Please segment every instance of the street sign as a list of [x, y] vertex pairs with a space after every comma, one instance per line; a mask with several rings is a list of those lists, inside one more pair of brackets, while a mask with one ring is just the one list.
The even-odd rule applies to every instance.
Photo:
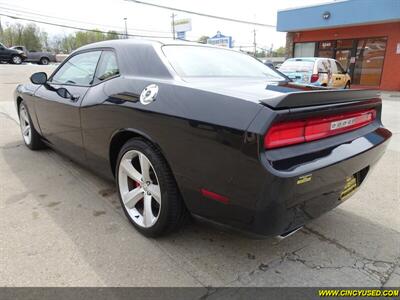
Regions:
[[186, 38], [186, 32], [184, 31], [178, 31], [177, 34], [177, 39], [185, 40]]
[[226, 36], [220, 33], [222, 32], [218, 31], [216, 35], [208, 39], [207, 40], [207, 44], [209, 44], [222, 47], [233, 48], [232, 37], [230, 36]]

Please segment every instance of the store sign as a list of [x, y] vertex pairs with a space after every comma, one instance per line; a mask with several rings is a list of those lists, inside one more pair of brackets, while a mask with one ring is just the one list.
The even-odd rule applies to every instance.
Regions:
[[327, 20], [331, 17], [331, 13], [328, 11], [327, 11], [322, 14], [322, 18], [325, 20]]
[[187, 18], [185, 19], [179, 19], [174, 21], [174, 26], [175, 32], [184, 32], [191, 31], [192, 29], [192, 23], [191, 19]]
[[331, 49], [333, 47], [333, 43], [330, 41], [323, 41], [325, 42], [320, 42], [319, 48], [322, 49]]
[[209, 44], [217, 46], [229, 48], [233, 48], [232, 38], [233, 37], [229, 36], [222, 35], [220, 31], [218, 31], [216, 35], [208, 39], [207, 40], [207, 44]]

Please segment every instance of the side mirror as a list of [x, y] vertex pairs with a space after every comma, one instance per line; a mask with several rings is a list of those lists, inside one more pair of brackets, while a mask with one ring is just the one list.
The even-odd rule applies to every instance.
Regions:
[[56, 93], [61, 97], [67, 99], [71, 99], [69, 100], [75, 101], [79, 99], [79, 96], [75, 96], [70, 93], [66, 88], [61, 88], [63, 87], [56, 89]]
[[46, 83], [47, 81], [47, 74], [44, 72], [36, 72], [38, 73], [34, 73], [30, 78], [31, 82], [35, 84], [39, 84], [41, 85]]

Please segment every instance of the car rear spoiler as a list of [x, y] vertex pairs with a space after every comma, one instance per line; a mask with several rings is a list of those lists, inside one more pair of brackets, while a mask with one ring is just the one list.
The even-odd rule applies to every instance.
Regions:
[[292, 93], [288, 93], [277, 97], [264, 100], [260, 100], [263, 104], [273, 109], [284, 109], [302, 107], [322, 105], [358, 101], [356, 102], [378, 98], [379, 96], [379, 92], [375, 90], [310, 90], [306, 91], [297, 91]]

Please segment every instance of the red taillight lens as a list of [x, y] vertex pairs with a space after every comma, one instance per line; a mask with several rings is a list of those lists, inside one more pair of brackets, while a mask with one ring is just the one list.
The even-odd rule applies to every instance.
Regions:
[[352, 113], [346, 113], [338, 115], [310, 119], [284, 122], [275, 124], [269, 129], [264, 139], [264, 147], [268, 149], [286, 146], [306, 142], [317, 140], [356, 129], [372, 123], [376, 116], [376, 110], [370, 110]]
[[300, 143], [305, 142], [305, 121], [293, 121], [295, 122], [280, 123], [273, 125], [268, 132], [264, 140], [264, 144], [266, 148], [273, 148], [285, 146], [287, 145]]
[[319, 77], [319, 75], [317, 74], [312, 74], [310, 79], [311, 83], [313, 83], [317, 81], [318, 81]]

